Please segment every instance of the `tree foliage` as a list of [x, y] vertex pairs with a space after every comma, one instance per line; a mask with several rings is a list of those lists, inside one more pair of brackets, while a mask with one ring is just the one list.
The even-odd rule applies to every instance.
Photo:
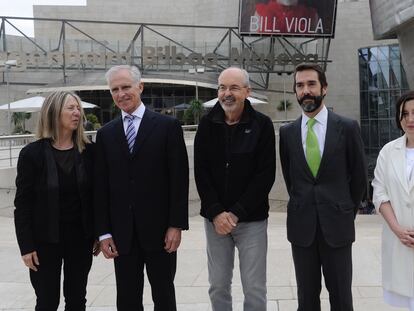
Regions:
[[[285, 102], [284, 100], [280, 100], [280, 101], [277, 107], [276, 107], [278, 111], [284, 111], [285, 109]], [[292, 102], [288, 100], [286, 100], [286, 110], [290, 110], [292, 105]]]
[[184, 116], [183, 117], [185, 124], [198, 124], [203, 113], [204, 109], [202, 104], [200, 100], [193, 99], [190, 103], [190, 107], [184, 112]]
[[31, 118], [31, 113], [23, 112], [14, 112], [11, 117], [14, 127], [13, 133], [16, 134], [20, 133], [24, 133], [26, 132], [25, 125], [25, 121]]

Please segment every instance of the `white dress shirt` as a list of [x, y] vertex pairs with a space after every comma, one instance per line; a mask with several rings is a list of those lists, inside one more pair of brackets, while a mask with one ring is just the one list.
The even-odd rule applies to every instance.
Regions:
[[[137, 134], [141, 123], [142, 118], [146, 109], [143, 103], [141, 101], [141, 103], [138, 107], [131, 115], [135, 116], [134, 120], [133, 118], [134, 127], [136, 132], [135, 134]], [[129, 121], [124, 117], [128, 115], [130, 115], [129, 114], [121, 110], [122, 119], [123, 121], [124, 131], [126, 134], [127, 126], [128, 128], [128, 123]]]
[[410, 183], [414, 175], [414, 148], [410, 148], [406, 147], [406, 159], [407, 169], [406, 167], [407, 175], [407, 182]]
[[[314, 132], [317, 137], [318, 141], [321, 158], [323, 154], [326, 135], [328, 115], [328, 110], [324, 105], [321, 110], [314, 118], [316, 121], [313, 127]], [[302, 137], [302, 144], [305, 156], [306, 158], [306, 139], [308, 130], [307, 123], [310, 118], [302, 111], [301, 133]]]

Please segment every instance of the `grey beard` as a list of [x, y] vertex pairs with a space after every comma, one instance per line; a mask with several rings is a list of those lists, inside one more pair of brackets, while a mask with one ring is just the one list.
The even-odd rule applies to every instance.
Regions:
[[[324, 95], [318, 96], [314, 96], [306, 95], [300, 99], [298, 99], [298, 102], [303, 110], [304, 111], [310, 113], [315, 111], [321, 106]], [[306, 100], [309, 99], [313, 100], [313, 102], [311, 103], [305, 104], [304, 101]]]
[[317, 102], [318, 101], [314, 101], [313, 103], [306, 104], [302, 103], [301, 106], [303, 110], [303, 111], [308, 112], [313, 112], [317, 110], [321, 105], [321, 101]]

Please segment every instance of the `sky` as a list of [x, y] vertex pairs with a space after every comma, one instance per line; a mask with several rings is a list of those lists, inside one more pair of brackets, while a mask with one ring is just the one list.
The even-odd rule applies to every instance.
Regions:
[[[33, 17], [33, 5], [86, 5], [87, 0], [0, 0], [0, 16], [32, 17]], [[20, 20], [12, 20], [11, 22], [28, 35], [33, 37], [33, 21]], [[9, 34], [19, 35], [19, 33], [13, 29], [10, 25], [6, 25], [6, 33]]]

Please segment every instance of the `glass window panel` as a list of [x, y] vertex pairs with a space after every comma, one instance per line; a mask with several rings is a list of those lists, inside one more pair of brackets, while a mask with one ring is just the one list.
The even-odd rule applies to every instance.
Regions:
[[401, 78], [402, 80], [401, 71], [401, 64], [400, 60], [391, 60], [390, 77], [390, 87], [394, 88], [398, 88], [401, 87]]
[[164, 86], [166, 87], [162, 88], [163, 92], [163, 96], [166, 97], [173, 96], [174, 94], [174, 88], [168, 86]]
[[365, 91], [368, 90], [369, 82], [369, 73], [368, 69], [367, 64], [366, 62], [360, 62], [359, 68], [360, 84], [360, 89], [361, 91]]
[[390, 84], [389, 82], [389, 78], [390, 72], [389, 74], [390, 68], [390, 66], [388, 61], [382, 61], [380, 62], [379, 63], [380, 71], [378, 74], [378, 80], [377, 78], [379, 88], [382, 89], [388, 89]]
[[390, 59], [395, 60], [400, 60], [400, 50], [398, 45], [391, 45], [390, 48]]
[[377, 51], [378, 51], [378, 60], [381, 61], [388, 61], [389, 57], [389, 46], [382, 46], [380, 47], [379, 47]]
[[378, 130], [378, 120], [373, 119], [375, 120], [370, 120], [370, 136], [369, 134], [370, 140], [370, 148], [377, 148], [379, 147]]
[[378, 88], [377, 79], [377, 74], [379, 70], [379, 66], [377, 62], [373, 62], [369, 63], [369, 77], [368, 75], [369, 81], [369, 88], [373, 88], [377, 89]]
[[369, 148], [369, 150], [367, 154], [367, 158], [368, 174], [369, 179], [373, 179], [374, 175], [374, 170], [376, 165], [376, 161], [378, 156], [379, 150], [379, 148]]
[[360, 61], [367, 62], [368, 60], [368, 49], [366, 48], [361, 48], [363, 49], [359, 49], [359, 53]]
[[381, 118], [389, 118], [391, 113], [390, 111], [390, 107], [388, 91], [383, 91], [378, 93], [378, 117]]
[[187, 103], [184, 96], [177, 96], [176, 99], [176, 103], [179, 104]]
[[175, 91], [175, 95], [178, 96], [184, 96], [185, 92], [184, 94], [184, 88], [182, 87], [178, 87]]
[[371, 62], [372, 61], [377, 61], [377, 52], [378, 54], [377, 50], [379, 50], [375, 47], [371, 47], [373, 48], [369, 48], [368, 56], [368, 60]]
[[409, 88], [406, 76], [405, 70], [402, 65], [401, 68], [401, 88], [404, 89], [408, 90]]
[[175, 98], [171, 97], [163, 97], [163, 104], [165, 108], [170, 108], [174, 106], [175, 104]]
[[367, 147], [369, 146], [369, 121], [367, 120], [361, 120], [361, 136], [364, 143], [364, 146]]
[[390, 140], [393, 140], [401, 136], [402, 134], [401, 129], [400, 131], [396, 125], [395, 120], [394, 118], [391, 122], [391, 129], [390, 136]]
[[368, 93], [366, 92], [361, 92], [360, 95], [360, 106], [361, 116], [361, 120], [366, 119], [368, 119], [369, 114], [368, 113], [369, 108]]
[[401, 94], [401, 91], [399, 90], [391, 90], [390, 93], [390, 117], [393, 118], [395, 117], [395, 106], [397, 101]]
[[370, 92], [368, 97], [369, 99], [369, 117], [370, 119], [377, 118], [378, 116], [378, 93], [376, 92]]
[[390, 120], [380, 120], [378, 124], [379, 138], [379, 146], [380, 148], [390, 141]]
[[401, 131], [397, 128], [395, 118], [395, 104], [400, 95], [408, 89], [407, 81], [404, 69], [401, 63], [400, 47], [396, 44], [387, 46], [373, 47], [366, 49], [359, 49], [360, 93], [361, 131], [369, 164], [369, 174], [373, 174], [378, 153], [382, 146], [392, 140], [402, 135]]

